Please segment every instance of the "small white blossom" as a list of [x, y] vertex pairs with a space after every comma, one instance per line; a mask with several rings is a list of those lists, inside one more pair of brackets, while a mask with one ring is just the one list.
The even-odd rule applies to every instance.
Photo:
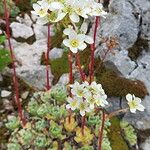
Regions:
[[73, 53], [77, 53], [79, 50], [83, 51], [87, 46], [84, 41], [85, 41], [85, 35], [83, 34], [78, 34], [75, 32], [76, 31], [70, 28], [66, 28], [68, 29], [65, 29], [64, 33], [66, 34], [67, 32], [68, 36], [69, 39], [65, 39], [63, 40], [63, 44], [67, 47], [71, 48], [70, 49]]
[[76, 82], [72, 85], [69, 86], [72, 88], [71, 91], [72, 94], [78, 97], [83, 98], [84, 96], [85, 90], [84, 92], [85, 88], [84, 90], [84, 84], [80, 84], [77, 82]]
[[70, 48], [70, 49], [73, 53], [77, 53], [79, 51], [83, 51], [87, 46], [87, 44], [85, 43], [91, 44], [93, 43], [93, 39], [89, 36], [84, 34], [78, 34], [76, 31], [71, 28], [66, 28], [68, 29], [65, 29], [63, 33], [68, 36], [68, 39], [65, 39], [64, 38], [63, 43], [65, 46]]
[[85, 116], [86, 111], [87, 112], [91, 112], [91, 110], [88, 103], [85, 101], [80, 101], [79, 105], [79, 109], [81, 116]]
[[30, 12], [32, 13], [39, 16], [40, 17], [45, 17], [48, 13], [48, 7], [47, 6], [43, 4], [44, 5], [36, 4], [37, 3], [33, 4], [33, 9], [35, 10]]
[[[81, 115], [84, 116], [86, 112], [90, 112], [91, 111], [97, 106], [102, 107], [104, 107], [109, 104], [108, 103], [106, 99], [107, 99], [107, 96], [102, 88], [101, 84], [97, 84], [95, 81], [90, 84], [86, 81], [80, 84], [80, 83], [76, 81], [74, 84], [70, 85], [71, 89], [72, 98], [69, 98], [69, 104], [67, 104], [67, 108], [69, 109], [74, 108], [71, 110], [75, 110], [75, 109], [79, 110]], [[76, 100], [73, 102], [74, 98]], [[72, 105], [73, 104], [73, 107]]]
[[99, 95], [95, 95], [93, 96], [96, 102], [97, 107], [98, 106], [105, 107], [105, 105], [108, 105], [108, 102], [106, 101], [107, 97], [107, 95], [103, 95], [97, 94]]
[[136, 95], [127, 94], [126, 96], [126, 100], [127, 99], [130, 110], [132, 113], [136, 113], [136, 110], [143, 111], [144, 111], [145, 107], [141, 104], [141, 99], [137, 97], [134, 96]]
[[[101, 16], [105, 17], [107, 13], [103, 10], [103, 8], [102, 4], [98, 3], [93, 0], [87, 0], [83, 1], [79, 0], [56, 0], [58, 1], [52, 0], [40, 0], [33, 4], [33, 6], [34, 11], [32, 11], [32, 13], [37, 15], [41, 18], [45, 17], [44, 19], [46, 23], [49, 22], [53, 22], [53, 23], [57, 22], [61, 20], [65, 17], [67, 16], [73, 24], [74, 23], [78, 23], [80, 20], [80, 18], [84, 18], [86, 19], [90, 16]], [[50, 17], [52, 19], [47, 19]], [[44, 22], [40, 23], [43, 24]], [[42, 18], [41, 21], [43, 21]]]
[[78, 98], [74, 98], [73, 100], [70, 96], [69, 98], [68, 96], [67, 101], [69, 104], [66, 105], [66, 108], [69, 109], [73, 110], [73, 111], [79, 107], [79, 102], [82, 101]]

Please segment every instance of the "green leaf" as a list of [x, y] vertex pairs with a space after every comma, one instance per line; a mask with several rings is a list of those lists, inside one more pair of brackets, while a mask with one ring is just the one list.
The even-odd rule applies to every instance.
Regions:
[[11, 64], [11, 60], [9, 51], [4, 49], [0, 49], [0, 71], [2, 71], [10, 62]]
[[6, 40], [6, 36], [2, 35], [1, 37], [0, 35], [0, 44], [3, 44], [5, 41]]

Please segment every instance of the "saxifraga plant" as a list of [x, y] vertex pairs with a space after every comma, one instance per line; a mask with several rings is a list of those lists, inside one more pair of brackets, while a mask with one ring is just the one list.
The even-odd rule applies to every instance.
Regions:
[[[99, 16], [105, 17], [107, 14], [103, 9], [103, 5], [92, 0], [81, 1], [77, 0], [66, 0], [68, 1], [61, 0], [55, 1], [41, 0], [33, 4], [34, 11], [31, 12], [39, 17], [38, 21], [43, 24], [48, 24], [48, 41], [47, 52], [45, 55], [46, 60], [47, 90], [46, 92], [35, 93], [29, 104], [27, 109], [29, 113], [29, 121], [23, 129], [19, 129], [14, 131], [9, 141], [8, 148], [13, 147], [24, 149], [64, 149], [68, 146], [68, 149], [86, 149], [111, 150], [109, 139], [107, 137], [108, 127], [111, 123], [108, 123], [109, 119], [121, 112], [125, 112], [129, 110], [134, 114], [137, 110], [144, 111], [144, 107], [141, 103], [141, 99], [132, 94], [128, 94], [126, 97], [129, 107], [109, 114], [105, 113], [105, 106], [108, 105], [107, 96], [101, 85], [94, 81], [94, 54], [97, 29], [99, 22]], [[64, 20], [62, 19], [69, 19], [68, 24], [64, 26], [64, 38], [63, 43], [69, 50], [68, 54], [69, 68], [69, 84], [68, 89], [69, 93], [64, 93], [68, 91], [59, 90], [59, 86], [55, 89], [50, 90], [49, 75], [49, 54], [51, 45], [50, 44], [50, 25]], [[80, 63], [79, 52], [84, 50], [89, 43], [91, 52], [89, 67], [89, 75], [87, 78]], [[93, 38], [87, 35], [88, 26], [86, 20], [89, 16], [96, 17], [96, 20]], [[73, 68], [74, 58], [81, 77], [81, 82], [73, 82]], [[112, 47], [108, 45], [108, 53]], [[29, 135], [25, 132], [30, 133]], [[99, 122], [99, 117], [101, 118]]]

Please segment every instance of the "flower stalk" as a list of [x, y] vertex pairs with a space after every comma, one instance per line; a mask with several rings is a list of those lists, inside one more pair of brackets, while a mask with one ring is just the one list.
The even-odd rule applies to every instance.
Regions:
[[[72, 84], [73, 82], [73, 67], [72, 60], [73, 62], [72, 58], [73, 60], [73, 55], [71, 51], [70, 50], [68, 56], [69, 70], [69, 84]], [[69, 111], [69, 120], [68, 118], [69, 122], [70, 124], [71, 122], [71, 117], [72, 113], [70, 108]], [[69, 90], [69, 94], [71, 98], [72, 96], [71, 91], [71, 87]]]
[[21, 102], [19, 96], [19, 88], [17, 76], [16, 71], [15, 60], [16, 60], [14, 55], [10, 39], [10, 32], [9, 27], [10, 23], [9, 18], [10, 13], [9, 15], [9, 10], [7, 8], [6, 0], [4, 0], [4, 8], [5, 12], [6, 28], [6, 34], [8, 42], [9, 49], [12, 63], [13, 75], [13, 82], [15, 93], [15, 101], [18, 108], [18, 113], [20, 120], [22, 124], [22, 126], [25, 126], [26, 125], [26, 121], [24, 116], [22, 107]]
[[50, 32], [51, 28], [50, 24], [48, 24], [48, 32], [47, 45], [47, 51], [45, 55], [46, 63], [46, 89], [49, 90], [50, 90], [51, 86], [50, 85], [50, 79], [49, 78], [50, 72], [49, 68], [50, 70], [49, 61], [49, 55], [51, 48], [51, 36]]
[[94, 42], [94, 43], [90, 45], [91, 53], [90, 59], [89, 70], [90, 79], [90, 83], [93, 81], [94, 77], [94, 58], [95, 46], [96, 40], [97, 30], [100, 22], [100, 18], [101, 17], [97, 16], [95, 21], [94, 32], [93, 38]]
[[80, 61], [80, 57], [78, 53], [76, 55], [76, 61], [80, 74], [81, 78], [84, 83], [85, 80], [85, 74], [82, 68]]

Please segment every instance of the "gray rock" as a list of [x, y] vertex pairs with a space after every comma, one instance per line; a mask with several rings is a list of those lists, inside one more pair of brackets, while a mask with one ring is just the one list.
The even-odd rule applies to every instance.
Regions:
[[58, 59], [56, 58], [61, 58], [63, 54], [64, 50], [60, 48], [54, 48], [50, 51], [50, 55], [49, 56], [51, 60]]
[[[114, 55], [111, 54], [106, 57], [106, 59], [105, 59], [107, 67], [110, 68], [109, 63], [108, 65], [107, 61], [111, 62], [111, 65], [112, 63], [114, 67], [110, 69], [117, 70], [116, 69], [123, 75], [123, 76], [127, 77], [135, 68], [137, 66], [135, 62], [131, 60], [128, 56], [128, 52], [127, 50], [124, 50], [116, 52], [116, 54]], [[117, 68], [115, 69], [115, 66]]]
[[144, 39], [150, 40], [150, 20], [149, 22], [150, 18], [150, 1], [148, 0], [141, 0], [143, 1], [139, 0], [130, 0], [131, 2], [138, 6], [141, 11], [141, 15], [140, 13], [142, 19], [141, 22], [141, 37]]
[[20, 37], [26, 39], [30, 37], [34, 34], [32, 28], [24, 24], [19, 23], [17, 22], [13, 22], [13, 24], [12, 22], [10, 26], [12, 30], [13, 37], [18, 38]]
[[[46, 52], [47, 45], [47, 41], [46, 39], [44, 40], [39, 40], [34, 43], [32, 44], [34, 45], [29, 45], [25, 43], [21, 44], [21, 45], [14, 48], [14, 51], [16, 55], [17, 60], [19, 60], [20, 61], [22, 65], [17, 67], [17, 74], [29, 84], [29, 85], [39, 89], [43, 89], [45, 87], [46, 73], [46, 67], [41, 65], [41, 60], [42, 54], [45, 50]], [[50, 80], [51, 82], [53, 77], [50, 71]]]
[[21, 94], [21, 98], [23, 99], [27, 99], [28, 95], [29, 95], [29, 91], [25, 91], [25, 92]]
[[58, 82], [58, 84], [67, 85], [69, 82], [69, 75], [70, 74], [66, 73], [64, 74], [60, 77], [60, 78]]
[[[42, 66], [37, 66], [33, 67], [33, 66], [29, 68], [25, 66], [18, 68], [17, 69], [17, 74], [30, 86], [37, 89], [42, 90], [46, 87], [46, 66], [44, 66], [40, 65]], [[49, 78], [50, 80], [50, 84], [52, 80], [53, 79], [53, 75], [51, 74], [51, 70], [50, 72]]]
[[144, 39], [150, 40], [150, 20], [149, 22], [150, 18], [150, 9], [149, 7], [149, 11], [146, 11], [143, 16], [142, 19], [143, 17], [142, 28], [141, 37]]
[[27, 14], [25, 14], [24, 17], [17, 16], [16, 19], [18, 21], [20, 22], [18, 23], [24, 24], [30, 27], [31, 27], [32, 23], [32, 21], [29, 15]]
[[12, 92], [6, 90], [2, 90], [1, 92], [1, 96], [2, 98], [9, 97], [10, 96]]
[[[134, 78], [135, 80], [135, 78], [144, 82], [146, 86], [149, 93], [150, 93], [150, 77], [149, 79], [150, 75], [150, 53], [144, 53], [146, 54], [142, 54], [144, 55], [140, 57], [137, 61], [138, 67], [136, 68], [135, 69], [128, 77], [132, 79]], [[143, 101], [143, 105], [145, 106], [145, 111], [143, 112], [138, 112], [136, 115], [128, 114], [125, 115], [124, 119], [130, 122], [136, 127], [139, 129], [148, 129], [150, 128], [149, 123], [150, 125], [150, 104], [149, 106], [150, 101], [150, 97], [149, 95], [145, 97]]]
[[[47, 35], [48, 31], [46, 30], [48, 30], [47, 26], [45, 26], [38, 24], [33, 24], [34, 31], [36, 39], [37, 40], [43, 39], [47, 39]], [[51, 35], [52, 37], [54, 35], [53, 26], [51, 26], [51, 33], [50, 31]]]
[[149, 150], [150, 148], [150, 137], [148, 137], [144, 143], [142, 143], [140, 147], [143, 149], [141, 150]]
[[13, 105], [12, 107], [12, 102], [7, 99], [3, 99], [3, 105], [6, 110], [14, 110]]
[[[110, 36], [118, 38], [120, 45], [121, 48], [126, 49], [127, 49], [132, 46], [137, 39], [138, 34], [139, 30], [139, 24], [140, 20], [134, 16], [134, 13], [138, 11], [136, 7], [135, 7], [127, 0], [123, 0], [115, 1], [117, 0], [112, 0], [110, 1], [109, 10], [109, 14], [105, 20], [106, 21], [101, 21], [101, 26], [99, 30], [97, 39], [98, 39], [102, 36], [103, 37], [110, 37]], [[97, 51], [99, 51], [102, 49], [98, 48]]]
[[25, 13], [24, 18], [22, 23], [26, 25], [31, 27], [32, 23], [33, 23], [29, 15], [27, 13], [26, 15]]
[[[46, 67], [41, 65], [41, 61], [42, 53], [46, 51], [47, 47], [47, 39], [41, 39], [43, 40], [38, 40], [31, 45], [30, 45], [26, 43], [19, 43], [14, 40], [12, 40], [12, 44], [14, 49], [14, 53], [16, 58], [19, 62], [19, 66], [18, 64], [16, 70], [18, 76], [24, 80], [30, 86], [34, 88], [40, 89], [40, 90], [44, 88], [46, 84]], [[52, 81], [53, 77], [50, 70], [50, 82]], [[6, 45], [7, 47], [7, 44]]]

